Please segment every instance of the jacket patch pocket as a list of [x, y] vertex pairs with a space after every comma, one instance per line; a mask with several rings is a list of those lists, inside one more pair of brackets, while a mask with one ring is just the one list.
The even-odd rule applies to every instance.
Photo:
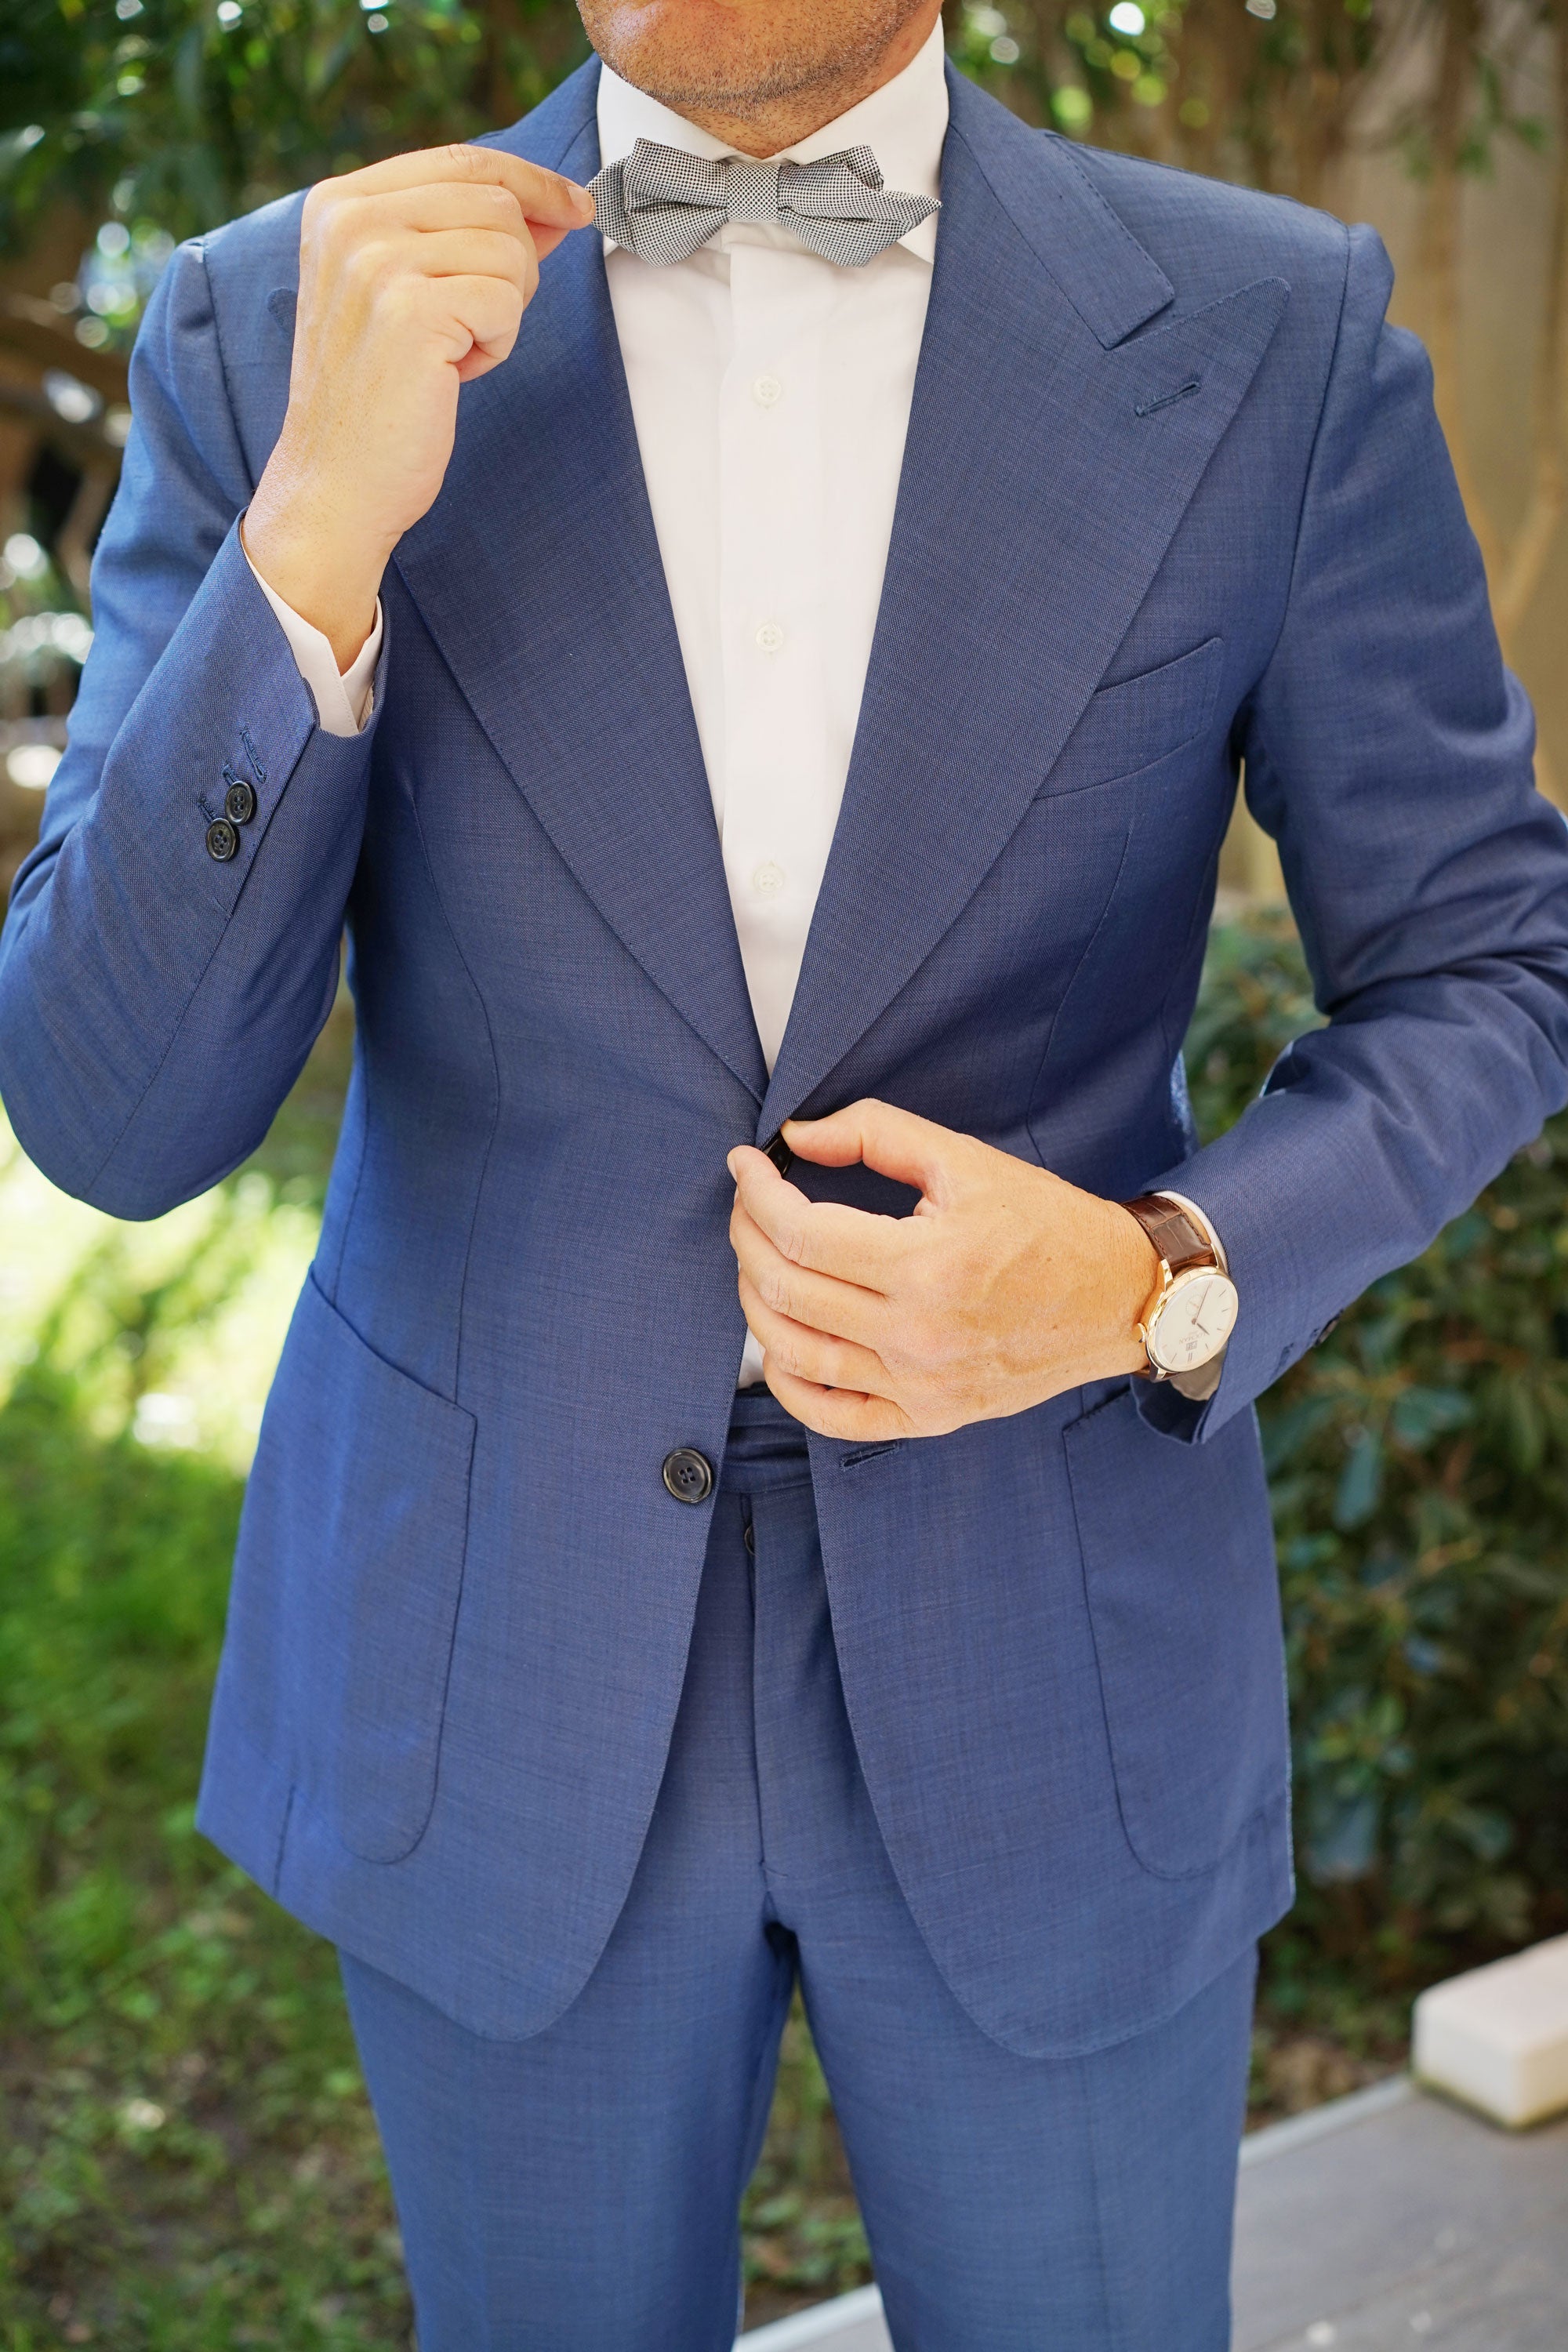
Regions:
[[1064, 1437], [1109, 1739], [1125, 1834], [1140, 1864], [1153, 1874], [1174, 1879], [1213, 1869], [1257, 1814], [1288, 1787], [1288, 1742], [1280, 1611], [1268, 1494], [1255, 1420], [1240, 1414], [1206, 1444], [1186, 1444], [1150, 1429], [1125, 1389], [1065, 1429]]
[[1214, 715], [1223, 668], [1224, 640], [1216, 635], [1182, 656], [1094, 693], [1042, 788], [1047, 793], [1070, 792], [1132, 774], [1177, 751], [1206, 730]]
[[253, 1745], [288, 1763], [293, 1780], [353, 1853], [371, 1862], [397, 1862], [417, 1844], [433, 1806], [443, 1711], [463, 1570], [474, 1418], [381, 1359], [329, 1303], [311, 1275], [301, 1293], [267, 1409], [242, 1519], [224, 1674], [238, 1685]]

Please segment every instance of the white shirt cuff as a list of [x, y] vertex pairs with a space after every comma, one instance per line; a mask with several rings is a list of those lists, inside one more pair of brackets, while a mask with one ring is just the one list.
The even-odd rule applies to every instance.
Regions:
[[328, 638], [279, 597], [251, 561], [241, 534], [241, 545], [250, 569], [285, 635], [300, 676], [312, 695], [322, 731], [339, 737], [352, 737], [361, 731], [371, 712], [374, 698], [374, 678], [383, 635], [383, 612], [378, 597], [372, 633], [347, 672], [340, 672]]

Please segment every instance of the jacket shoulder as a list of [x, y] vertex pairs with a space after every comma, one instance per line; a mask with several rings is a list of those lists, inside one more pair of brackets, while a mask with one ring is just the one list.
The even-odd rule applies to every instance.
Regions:
[[1248, 277], [1279, 276], [1300, 295], [1316, 287], [1338, 300], [1349, 260], [1350, 233], [1341, 220], [1295, 201], [1112, 151], [1091, 148], [1045, 131], [1038, 134], [1063, 151], [1131, 233], [1164, 268], [1184, 308], [1223, 294]]
[[1352, 236], [1339, 221], [1292, 202], [1112, 151], [1097, 149], [1026, 125], [989, 95], [950, 70], [951, 133], [963, 143], [1047, 271], [1057, 278], [1101, 341], [1110, 344], [1227, 299], [1252, 282], [1277, 278], [1289, 289], [1291, 343], [1302, 333], [1331, 335], [1344, 296]]

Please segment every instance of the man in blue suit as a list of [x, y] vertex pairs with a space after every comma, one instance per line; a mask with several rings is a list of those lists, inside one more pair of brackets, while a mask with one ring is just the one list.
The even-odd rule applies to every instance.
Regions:
[[[256, 1147], [327, 1015], [348, 928], [356, 1065], [317, 1259], [288, 1337], [248, 1492], [200, 1810], [210, 1836], [337, 1945], [402, 2214], [424, 2352], [721, 2352], [737, 2310], [736, 2205], [763, 2133], [782, 2021], [798, 1980], [832, 2087], [899, 2352], [1220, 2352], [1256, 1938], [1290, 1899], [1279, 1620], [1253, 1402], [1370, 1279], [1416, 1253], [1568, 1094], [1568, 841], [1531, 783], [1531, 716], [1501, 664], [1418, 346], [1384, 323], [1390, 272], [1376, 238], [1296, 207], [1034, 132], [943, 68], [933, 0], [584, 0], [597, 58], [493, 142], [361, 171], [181, 248], [149, 309], [133, 368], [135, 426], [95, 572], [96, 645], [0, 965], [0, 1077], [22, 1143], [60, 1185], [121, 1216], [153, 1217], [216, 1181]], [[1233, 1132], [1198, 1149], [1181, 1069], [1222, 842], [1242, 762], [1251, 807], [1278, 843], [1327, 1024], [1292, 1047]]]

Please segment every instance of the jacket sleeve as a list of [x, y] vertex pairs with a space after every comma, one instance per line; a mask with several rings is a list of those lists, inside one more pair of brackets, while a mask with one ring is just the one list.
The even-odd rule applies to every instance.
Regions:
[[[253, 487], [232, 413], [203, 247], [179, 249], [149, 305], [132, 364], [132, 426], [121, 485], [98, 549], [92, 583], [95, 636], [36, 850], [19, 872], [0, 946], [0, 1090], [23, 1149], [62, 1188], [121, 1217], [153, 1217], [213, 1183], [257, 1146], [332, 1004], [346, 901], [358, 856], [375, 717], [353, 739], [325, 734], [284, 635], [243, 554], [237, 524]], [[257, 805], [228, 863], [209, 856], [205, 836], [235, 780], [251, 785]]]
[[1267, 1388], [1369, 1282], [1419, 1254], [1568, 1097], [1568, 827], [1532, 787], [1533, 720], [1523, 691], [1501, 666], [1483, 573], [1432, 404], [1429, 364], [1417, 341], [1384, 323], [1393, 271], [1374, 234], [1354, 230], [1338, 337], [1307, 481], [1286, 618], [1270, 658], [1238, 720], [1249, 808], [1276, 843], [1326, 1027], [1292, 1044], [1235, 1128], [1163, 1178], [1199, 1203], [1223, 1237], [1242, 1304], [1218, 1390], [1202, 1409], [1159, 1389], [1142, 1391], [1146, 1414], [1175, 1436], [1207, 1438]]

